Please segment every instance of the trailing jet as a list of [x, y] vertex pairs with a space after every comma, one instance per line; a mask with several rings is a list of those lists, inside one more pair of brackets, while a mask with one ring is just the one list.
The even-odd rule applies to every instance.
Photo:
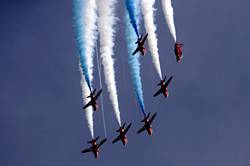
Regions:
[[176, 42], [175, 45], [175, 49], [174, 49], [176, 57], [176, 61], [178, 62], [183, 58], [183, 54], [181, 48], [181, 47], [185, 46], [181, 43]]
[[161, 92], [163, 94], [165, 98], [168, 97], [169, 93], [168, 90], [168, 86], [171, 81], [173, 77], [173, 76], [170, 77], [167, 81], [168, 82], [165, 82], [166, 80], [166, 75], [163, 80], [160, 80], [162, 81], [158, 84], [157, 85], [162, 87], [154, 94], [154, 97], [158, 96]]
[[120, 133], [118, 137], [112, 141], [112, 143], [116, 143], [117, 141], [122, 140], [120, 141], [124, 144], [122, 145], [126, 145], [128, 141], [127, 138], [126, 134], [127, 132], [130, 128], [132, 124], [130, 123], [126, 128], [125, 130], [125, 123], [117, 130], [115, 131]]
[[96, 88], [94, 91], [90, 93], [90, 95], [86, 98], [90, 98], [91, 100], [82, 108], [85, 109], [90, 106], [92, 106], [95, 112], [96, 110], [97, 112], [98, 105], [97, 100], [102, 91], [102, 88], [95, 96]]
[[99, 154], [99, 150], [100, 146], [106, 142], [108, 140], [106, 138], [104, 139], [98, 144], [97, 141], [99, 139], [99, 135], [96, 139], [92, 139], [91, 141], [87, 142], [93, 145], [89, 148], [81, 151], [81, 153], [93, 152], [93, 153], [96, 159], [97, 157], [98, 159]]
[[140, 51], [142, 55], [145, 55], [146, 51], [146, 47], [145, 49], [144, 45], [146, 38], [147, 40], [148, 32], [143, 39], [143, 35], [140, 35], [142, 36], [138, 38], [137, 42], [134, 43], [138, 44], [137, 48], [136, 49], [133, 53], [132, 55], [134, 55], [138, 52]]
[[136, 133], [138, 134], [145, 130], [147, 131], [148, 135], [150, 135], [151, 136], [153, 132], [152, 125], [151, 124], [153, 121], [157, 113], [154, 114], [151, 118], [150, 120], [149, 116], [150, 118], [150, 112], [147, 116], [145, 115], [144, 114], [144, 119], [140, 122], [144, 122], [144, 126]]

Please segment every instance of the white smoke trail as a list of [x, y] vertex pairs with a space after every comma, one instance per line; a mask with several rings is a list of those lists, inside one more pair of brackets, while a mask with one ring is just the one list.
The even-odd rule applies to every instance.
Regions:
[[176, 32], [174, 22], [174, 16], [173, 18], [174, 13], [173, 8], [171, 2], [171, 0], [161, 0], [162, 6], [166, 21], [168, 25], [170, 32], [173, 37], [176, 43]]
[[[82, 95], [83, 103], [85, 106], [90, 100], [90, 99], [86, 97], [89, 96], [90, 92], [86, 81], [81, 68], [81, 64], [79, 62], [79, 69], [81, 77], [81, 81], [80, 82], [82, 91]], [[84, 109], [86, 118], [87, 120], [88, 127], [90, 131], [92, 139], [93, 137], [94, 139], [94, 135], [93, 120], [93, 112], [92, 107], [86, 107], [88, 108]]]
[[153, 58], [153, 63], [160, 78], [162, 79], [162, 75], [161, 70], [159, 58], [158, 47], [158, 41], [156, 33], [156, 26], [154, 23], [154, 10], [155, 10], [153, 6], [155, 2], [155, 0], [142, 0], [141, 3], [141, 7], [144, 20], [144, 25], [146, 30], [148, 34], [148, 40], [149, 48], [151, 52], [152, 60]]
[[93, 78], [93, 61], [94, 49], [96, 44], [97, 36], [97, 7], [96, 0], [85, 0], [85, 3], [83, 17], [84, 25], [82, 25], [84, 29], [84, 34], [86, 57], [86, 66], [87, 64], [90, 80], [94, 79]]
[[114, 14], [115, 12], [115, 8], [116, 0], [97, 0], [98, 12], [99, 15], [98, 20], [98, 29], [100, 37], [100, 55], [102, 62], [104, 70], [105, 82], [106, 83], [109, 94], [110, 99], [114, 110], [115, 116], [120, 126], [121, 126], [120, 114], [119, 107], [117, 91], [115, 79], [114, 62], [113, 58], [112, 57], [114, 53], [113, 49], [114, 45], [114, 32], [115, 34], [114, 26], [116, 22], [116, 18]]
[[[84, 68], [83, 71], [89, 73], [83, 73], [87, 75], [88, 81], [92, 80], [93, 78], [93, 60], [94, 50], [96, 42], [97, 36], [97, 9], [96, 0], [75, 0], [75, 17], [77, 29], [77, 39], [78, 43], [80, 46], [80, 56], [82, 60], [82, 64]], [[87, 82], [90, 83], [92, 82]]]

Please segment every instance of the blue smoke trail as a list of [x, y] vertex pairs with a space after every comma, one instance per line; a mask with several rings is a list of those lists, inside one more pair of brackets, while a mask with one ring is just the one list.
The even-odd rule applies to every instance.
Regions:
[[[133, 31], [133, 28], [130, 23], [129, 16], [127, 13], [125, 17], [126, 25], [126, 33], [125, 31], [127, 45], [128, 47], [128, 55], [130, 71], [131, 73], [133, 86], [136, 93], [137, 98], [139, 102], [140, 107], [143, 114], [145, 115], [145, 108], [144, 104], [142, 86], [140, 72], [140, 63], [139, 58], [140, 58], [138, 54], [133, 56], [132, 54], [135, 48], [134, 40], [135, 42], [137, 39], [137, 38]], [[138, 12], [133, 14], [135, 14], [135, 16], [139, 16], [139, 10], [138, 10], [134, 10]], [[134, 0], [134, 4], [140, 4], [138, 2], [138, 0]], [[135, 9], [136, 9], [136, 5], [135, 5]], [[137, 5], [138, 8], [139, 5]], [[134, 17], [137, 18], [139, 17]]]
[[78, 47], [79, 56], [81, 67], [82, 70], [89, 88], [91, 90], [92, 85], [90, 79], [89, 71], [87, 65], [86, 61], [87, 63], [86, 50], [86, 46], [85, 48], [86, 43], [84, 39], [85, 32], [84, 29], [84, 24], [83, 15], [85, 11], [84, 9], [85, 5], [84, 4], [84, 0], [74, 0], [73, 4], [74, 10], [73, 8], [74, 20], [75, 26], [74, 24], [76, 35], [76, 39]]
[[136, 22], [138, 17], [139, 11], [137, 11], [141, 9], [138, 7], [138, 3], [140, 3], [136, 0], [126, 0], [125, 2], [126, 6], [129, 16], [129, 18], [134, 29], [138, 38], [139, 38], [139, 35], [137, 26], [137, 22]]

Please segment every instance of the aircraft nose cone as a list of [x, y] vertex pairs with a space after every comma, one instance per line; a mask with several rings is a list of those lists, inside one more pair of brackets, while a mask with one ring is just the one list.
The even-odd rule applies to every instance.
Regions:
[[152, 136], [153, 130], [151, 128], [149, 131], [149, 135]]
[[126, 139], [123, 140], [123, 145], [125, 146], [127, 144], [128, 140]]

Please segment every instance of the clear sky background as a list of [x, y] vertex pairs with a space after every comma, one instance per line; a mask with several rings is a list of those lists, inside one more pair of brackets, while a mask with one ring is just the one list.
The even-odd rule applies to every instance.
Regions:
[[[110, 142], [117, 136], [114, 131], [118, 128], [108, 96], [106, 86], [104, 85], [104, 103], [109, 142], [102, 146], [99, 160], [95, 160], [92, 154], [81, 155], [80, 150], [88, 147], [87, 142], [90, 138], [84, 114], [81, 110], [82, 105], [80, 83], [80, 76], [78, 70], [78, 57], [74, 35], [71, 0], [0, 0], [0, 132], [0, 166], [7, 166], [21, 165], [26, 166], [84, 166], [89, 165], [118, 166], [136, 166], [140, 165], [151, 166], [250, 166], [250, 93], [249, 89], [250, 81], [249, 67], [250, 57], [249, 53], [250, 37], [250, 0], [235, 1], [231, 0], [177, 0], [173, 2], [175, 10], [175, 19], [178, 41], [184, 42], [184, 57], [181, 64], [176, 64], [173, 52], [174, 44], [164, 19], [159, 0], [156, 1], [156, 15], [157, 31], [159, 39], [160, 58], [163, 75], [175, 75], [170, 87], [170, 95], [167, 100], [160, 96], [156, 98], [151, 97], [157, 89], [156, 85], [159, 81], [149, 54], [141, 59], [142, 75], [146, 111], [158, 113], [153, 125], [155, 130], [151, 138], [144, 133], [138, 136], [136, 132], [141, 126], [142, 115], [139, 109], [132, 86], [130, 74], [128, 67], [128, 58], [124, 34], [124, 2], [120, 0], [117, 8], [119, 19], [117, 28], [115, 55], [115, 62], [116, 76], [122, 121], [133, 122], [132, 128], [128, 133], [129, 142], [125, 148], [120, 142], [114, 145]], [[95, 135], [104, 136], [101, 113], [94, 113]], [[96, 68], [94, 85], [99, 86]]]

